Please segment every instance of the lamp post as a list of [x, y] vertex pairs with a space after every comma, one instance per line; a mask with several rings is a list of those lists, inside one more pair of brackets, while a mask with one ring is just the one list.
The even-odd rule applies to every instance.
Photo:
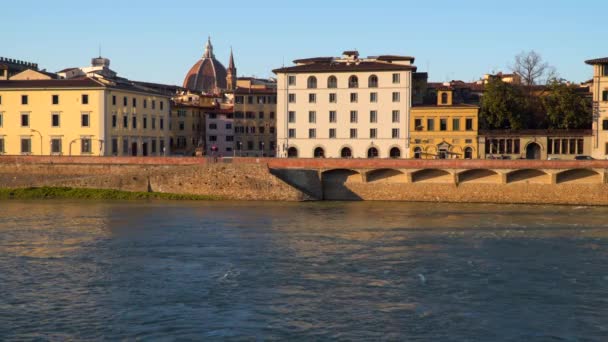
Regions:
[[78, 140], [80, 139], [78, 138], [74, 139], [69, 143], [69, 156], [73, 155], [72, 154], [71, 151], [72, 153], [72, 144]]
[[265, 151], [264, 147], [265, 143], [263, 141], [261, 142], [261, 146], [262, 152], [261, 150], [262, 156], [263, 157], [265, 156], [265, 152], [263, 151]]
[[99, 143], [99, 155], [102, 156], [102, 151], [104, 147], [104, 140], [102, 139], [97, 139], [97, 140]]
[[31, 130], [32, 133], [37, 133], [39, 135], [40, 139], [40, 154], [42, 157], [43, 153], [43, 146], [42, 135], [38, 130], [32, 129]]

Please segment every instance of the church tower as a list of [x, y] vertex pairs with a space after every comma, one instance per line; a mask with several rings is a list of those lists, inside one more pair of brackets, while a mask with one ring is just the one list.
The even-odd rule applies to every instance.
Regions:
[[231, 48], [229, 63], [227, 70], [226, 82], [227, 86], [227, 90], [234, 90], [236, 89], [237, 77], [237, 70], [235, 66], [232, 49]]

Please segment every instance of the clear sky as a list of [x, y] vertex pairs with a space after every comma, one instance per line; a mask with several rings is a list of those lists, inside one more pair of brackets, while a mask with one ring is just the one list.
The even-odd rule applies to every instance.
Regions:
[[471, 81], [489, 72], [507, 71], [515, 55], [524, 50], [534, 49], [556, 68], [561, 77], [578, 82], [591, 78], [591, 68], [583, 63], [585, 59], [608, 56], [608, 25], [604, 17], [608, 11], [608, 0], [512, 0], [508, 1], [478, 0], [393, 1], [387, 0], [350, 1], [334, 0], [208, 1], [106, 0], [102, 1], [46, 0], [7, 1], [2, 7], [0, 56], [36, 62], [49, 71], [57, 71], [67, 67], [87, 66], [101, 44], [103, 56], [111, 59], [113, 69], [122, 76], [137, 80], [181, 85], [186, 72], [201, 57], [207, 36], [211, 36], [217, 58], [227, 66], [230, 47], [233, 47], [239, 76], [272, 77], [272, 69], [291, 64], [293, 59], [317, 56], [338, 56], [344, 50], [357, 48], [362, 56], [382, 54], [399, 54], [415, 56], [419, 71], [429, 71], [429, 81], [445, 81], [455, 79]]

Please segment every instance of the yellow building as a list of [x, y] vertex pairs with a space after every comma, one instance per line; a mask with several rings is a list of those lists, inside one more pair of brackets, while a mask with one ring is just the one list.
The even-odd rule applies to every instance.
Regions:
[[437, 105], [428, 105], [412, 106], [410, 120], [411, 133], [410, 155], [418, 159], [479, 159], [478, 146], [478, 115], [479, 107], [465, 104], [453, 104], [453, 90], [446, 88], [438, 89], [437, 100]]
[[168, 148], [169, 128], [168, 124], [170, 107], [169, 97], [162, 95], [124, 79], [109, 80], [102, 77], [83, 77], [83, 78], [64, 80], [44, 80], [0, 81], [0, 154], [19, 155], [86, 155], [151, 156], [169, 153]]

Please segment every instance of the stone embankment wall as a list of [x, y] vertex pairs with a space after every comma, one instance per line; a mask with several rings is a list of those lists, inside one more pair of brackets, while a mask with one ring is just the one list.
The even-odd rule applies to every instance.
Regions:
[[365, 159], [302, 159], [234, 158], [215, 163], [202, 158], [25, 157], [16, 156], [0, 156], [0, 187], [9, 188], [43, 186], [58, 186], [205, 195], [238, 200], [371, 200], [444, 202], [608, 205], [608, 161], [498, 161], [486, 160], [470, 161], [460, 160], [456, 161]]

